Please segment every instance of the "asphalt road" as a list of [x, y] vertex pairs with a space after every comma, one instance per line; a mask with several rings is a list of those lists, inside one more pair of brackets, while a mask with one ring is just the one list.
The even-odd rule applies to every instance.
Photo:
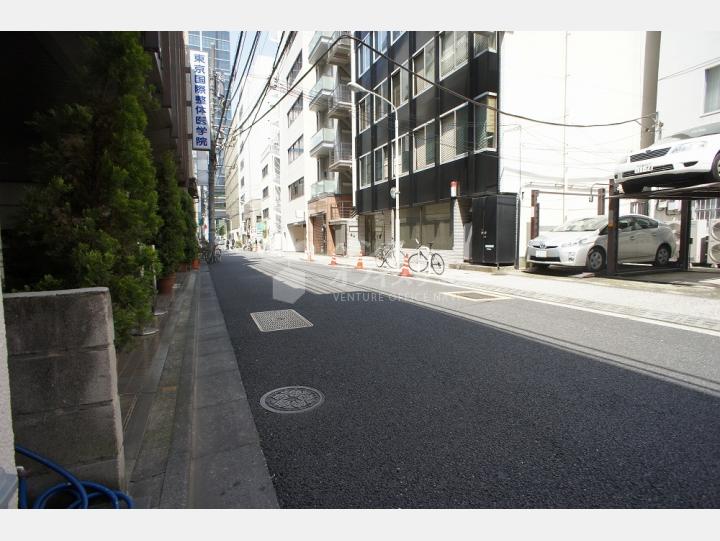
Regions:
[[[287, 508], [719, 507], [720, 503], [720, 378], [717, 366], [718, 337], [513, 298], [474, 302], [445, 295], [461, 288], [280, 260], [226, 254], [211, 272], [280, 504]], [[312, 411], [287, 416], [262, 409], [259, 398], [270, 390], [291, 385], [313, 386], [324, 393], [326, 402]], [[260, 333], [249, 313], [293, 308], [314, 324], [310, 328]]]

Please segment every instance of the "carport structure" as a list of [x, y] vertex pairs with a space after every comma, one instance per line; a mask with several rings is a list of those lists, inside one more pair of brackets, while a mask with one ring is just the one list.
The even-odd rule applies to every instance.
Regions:
[[614, 180], [610, 180], [609, 197], [607, 254], [607, 274], [612, 276], [623, 274], [618, 267], [618, 231], [619, 199], [652, 200], [664, 199], [669, 200], [681, 200], [681, 206], [680, 249], [677, 263], [661, 270], [688, 271], [690, 262], [689, 255], [691, 231], [691, 201], [720, 197], [720, 182], [713, 180], [709, 174], [707, 178], [689, 177], [678, 176], [670, 180], [666, 177], [650, 177], [643, 183], [640, 191], [637, 180], [632, 181], [632, 189], [622, 190], [623, 182], [616, 184]]

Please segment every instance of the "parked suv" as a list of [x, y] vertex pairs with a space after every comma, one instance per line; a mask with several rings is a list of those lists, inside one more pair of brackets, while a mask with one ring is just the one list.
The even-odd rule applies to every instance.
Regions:
[[720, 181], [720, 122], [697, 127], [682, 131], [664, 139], [657, 143], [625, 157], [616, 167], [615, 180], [621, 182], [625, 193], [640, 193], [651, 177], [653, 186], [673, 185], [680, 179], [695, 182], [705, 179], [709, 182]]
[[[607, 216], [596, 216], [567, 222], [551, 231], [530, 240], [527, 249], [526, 261], [535, 267], [542, 269], [552, 265], [579, 267], [586, 267], [589, 272], [598, 272], [606, 266], [607, 236]], [[675, 252], [676, 244], [674, 233], [670, 227], [647, 216], [634, 214], [622, 216], [618, 219], [618, 262], [651, 262], [658, 266], [666, 266]]]

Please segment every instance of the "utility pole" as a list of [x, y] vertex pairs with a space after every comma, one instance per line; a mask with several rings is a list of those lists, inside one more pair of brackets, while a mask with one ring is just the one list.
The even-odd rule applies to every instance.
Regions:
[[[641, 117], [650, 117], [641, 119], [641, 127], [640, 148], [645, 148], [655, 143], [655, 135], [659, 122], [657, 107], [657, 94], [661, 32], [657, 31], [646, 31], [644, 63], [642, 108]], [[649, 214], [649, 201], [645, 199], [640, 210], [641, 214]]]
[[[567, 180], [567, 173], [566, 156], [567, 152], [566, 139], [567, 126], [563, 126], [563, 131], [562, 142], [563, 146], [562, 165], [563, 183], [562, 206], [562, 222], [566, 222], [566, 202]], [[564, 63], [564, 79], [563, 102], [563, 124], [567, 124], [567, 90], [568, 68], [568, 40], [569, 32], [565, 31]]]

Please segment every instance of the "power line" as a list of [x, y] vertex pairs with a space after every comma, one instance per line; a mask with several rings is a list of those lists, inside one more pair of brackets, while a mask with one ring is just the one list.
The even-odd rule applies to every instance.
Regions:
[[596, 124], [572, 124], [548, 121], [507, 112], [497, 108], [470, 98], [425, 77], [419, 74], [358, 38], [349, 34], [345, 34], [336, 38], [333, 42], [329, 44], [327, 49], [301, 76], [297, 77], [293, 84], [278, 101], [269, 108], [260, 118], [255, 120], [251, 126], [244, 128], [244, 122], [236, 129], [233, 135], [241, 133], [249, 129], [266, 116], [286, 98], [314, 69], [329, 53], [333, 46], [343, 39], [348, 39], [368, 48], [377, 56], [384, 58], [394, 65], [420, 80], [432, 85], [476, 106], [492, 110], [498, 114], [539, 124], [561, 127], [582, 128], [593, 128], [617, 126], [640, 121], [646, 118], [653, 118], [654, 114], [616, 122]]

